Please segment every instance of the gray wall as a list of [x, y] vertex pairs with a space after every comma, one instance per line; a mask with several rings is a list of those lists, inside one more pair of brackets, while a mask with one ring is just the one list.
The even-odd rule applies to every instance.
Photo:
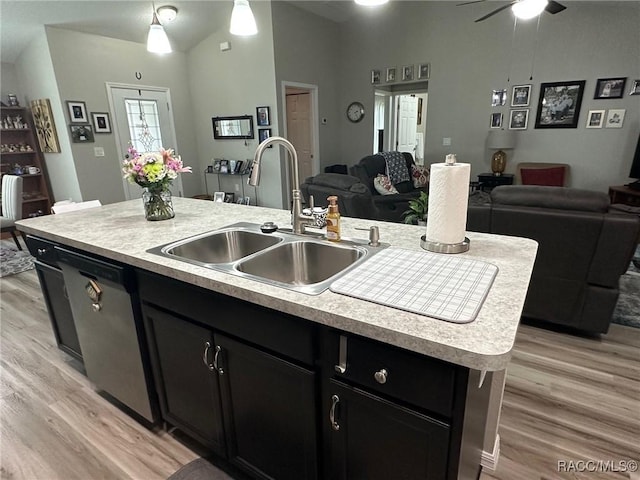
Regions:
[[[507, 88], [510, 94], [512, 85], [533, 83], [528, 130], [517, 132], [518, 145], [508, 159], [507, 172], [513, 172], [517, 162], [561, 162], [571, 164], [572, 186], [605, 191], [608, 186], [626, 182], [640, 123], [640, 96], [628, 96], [629, 86], [622, 99], [592, 100], [597, 78], [628, 77], [629, 81], [640, 78], [640, 57], [637, 49], [640, 44], [640, 2], [566, 2], [570, 8], [556, 15], [542, 14], [533, 71], [533, 81], [529, 81], [536, 37], [536, 22], [519, 23], [514, 37], [512, 16], [507, 11], [478, 24], [473, 21], [494, 7], [485, 3], [460, 7], [445, 2], [415, 2], [405, 1], [391, 3], [375, 11], [354, 17], [348, 24], [341, 24], [340, 73], [343, 79], [340, 90], [340, 105], [344, 107], [354, 100], [362, 101], [369, 112], [373, 107], [373, 91], [370, 81], [370, 69], [431, 62], [425, 163], [442, 162], [447, 153], [457, 153], [459, 161], [471, 163], [473, 176], [489, 170], [490, 152], [484, 147], [491, 112], [502, 111], [508, 118], [509, 106], [496, 109], [490, 106], [491, 89]], [[577, 129], [534, 129], [540, 82], [587, 80]], [[359, 124], [350, 124], [342, 114], [339, 140], [343, 163], [354, 164], [371, 150], [372, 117], [368, 116]], [[626, 116], [623, 129], [584, 129], [588, 109], [626, 108]], [[442, 137], [452, 137], [452, 147], [442, 147]], [[511, 55], [512, 37], [514, 49]]]
[[15, 65], [10, 63], [2, 62], [0, 65], [0, 98], [6, 104], [7, 94], [11, 93], [17, 95], [21, 105], [24, 100], [22, 93], [22, 89], [17, 79]]

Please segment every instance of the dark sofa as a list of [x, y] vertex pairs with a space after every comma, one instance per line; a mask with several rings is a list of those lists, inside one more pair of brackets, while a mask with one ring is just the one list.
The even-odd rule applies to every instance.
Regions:
[[[360, 180], [369, 190], [377, 209], [377, 219], [382, 220], [396, 222], [402, 222], [403, 213], [408, 209], [408, 204], [409, 200], [417, 198], [422, 190], [414, 188], [412, 181], [406, 182], [406, 185], [400, 184], [395, 186], [399, 192], [398, 194], [386, 195], [382, 195], [377, 192], [372, 181], [380, 174], [385, 174], [386, 170], [386, 163], [384, 157], [378, 154], [365, 156], [359, 163], [350, 168], [350, 174]], [[414, 162], [412, 155], [403, 151], [410, 179], [412, 178], [412, 166]]]
[[341, 215], [358, 218], [379, 220], [379, 211], [375, 204], [370, 191], [358, 178], [352, 176], [335, 173], [322, 173], [312, 177], [308, 177], [300, 186], [301, 192], [307, 206], [310, 202], [309, 197], [313, 195], [315, 206], [327, 206], [327, 196], [334, 195], [338, 196], [338, 205]]
[[469, 205], [468, 210], [467, 230], [532, 238], [540, 244], [523, 312], [525, 318], [562, 325], [592, 333], [607, 333], [619, 293], [619, 278], [627, 269], [635, 251], [640, 230], [640, 219], [636, 216], [610, 211], [609, 198], [605, 193], [560, 187], [524, 186], [500, 186], [491, 191], [491, 201], [483, 205]]

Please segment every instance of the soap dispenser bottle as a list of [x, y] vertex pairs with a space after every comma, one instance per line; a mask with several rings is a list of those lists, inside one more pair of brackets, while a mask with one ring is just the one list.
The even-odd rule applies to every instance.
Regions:
[[326, 218], [326, 238], [331, 241], [338, 242], [340, 241], [340, 214], [338, 208], [337, 202], [338, 198], [337, 196], [330, 196], [326, 199], [329, 201], [328, 212]]

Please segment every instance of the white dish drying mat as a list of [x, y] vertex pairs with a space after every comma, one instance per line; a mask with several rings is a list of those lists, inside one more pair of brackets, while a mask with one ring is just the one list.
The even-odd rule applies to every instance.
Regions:
[[468, 323], [475, 319], [486, 297], [498, 270], [496, 265], [455, 255], [429, 253], [388, 247], [331, 284], [330, 291], [423, 315], [457, 323]]

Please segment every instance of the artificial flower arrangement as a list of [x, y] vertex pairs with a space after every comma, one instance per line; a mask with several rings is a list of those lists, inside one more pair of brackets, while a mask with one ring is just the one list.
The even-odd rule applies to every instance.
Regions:
[[125, 177], [129, 182], [137, 184], [144, 188], [143, 199], [145, 210], [145, 217], [149, 220], [161, 220], [173, 218], [174, 215], [169, 187], [179, 173], [192, 172], [191, 167], [184, 167], [180, 155], [175, 155], [174, 150], [161, 148], [159, 152], [152, 152], [140, 153], [130, 144], [122, 168]]

